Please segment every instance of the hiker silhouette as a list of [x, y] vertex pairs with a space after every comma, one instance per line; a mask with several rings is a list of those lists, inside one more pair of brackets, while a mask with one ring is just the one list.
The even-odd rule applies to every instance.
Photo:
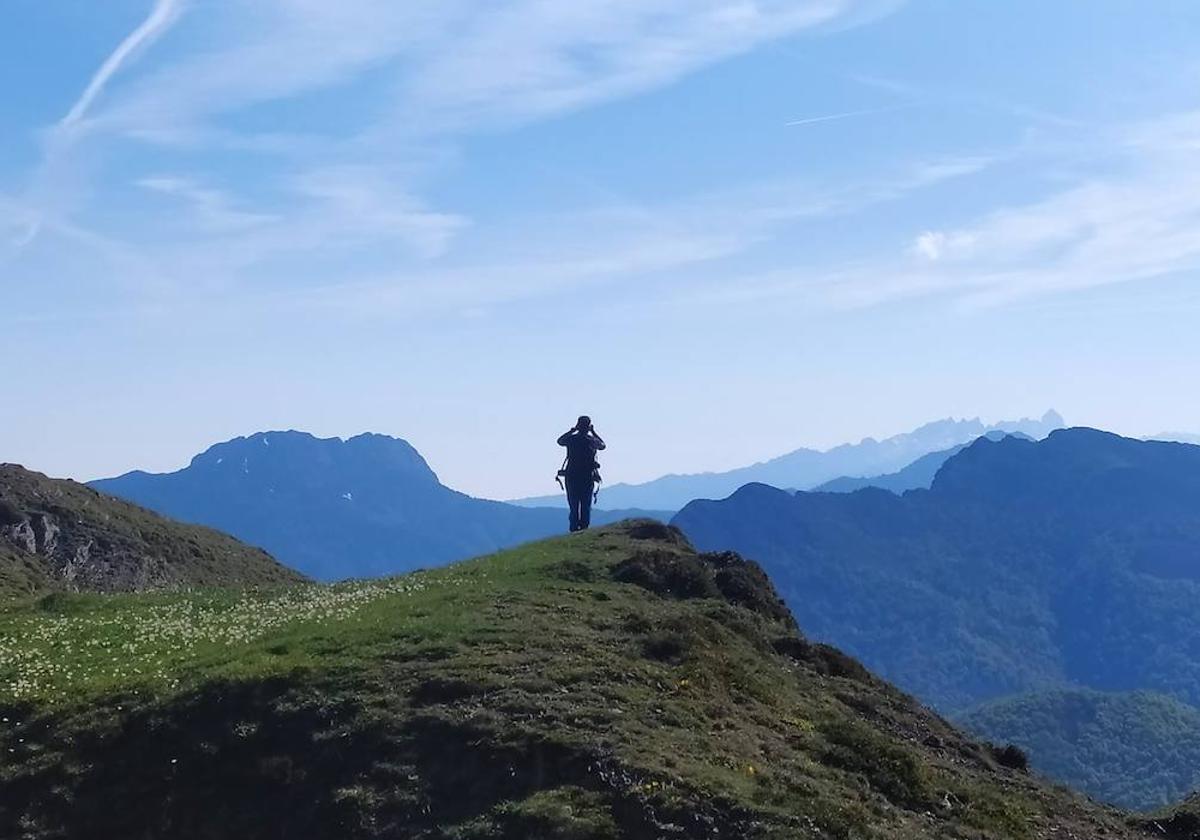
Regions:
[[558, 444], [568, 449], [563, 467], [558, 473], [560, 481], [564, 481], [570, 510], [569, 523], [571, 532], [587, 529], [590, 524], [591, 509], [596, 493], [596, 486], [600, 479], [596, 452], [606, 449], [606, 444], [597, 433], [588, 416], [581, 416], [573, 427], [558, 438]]

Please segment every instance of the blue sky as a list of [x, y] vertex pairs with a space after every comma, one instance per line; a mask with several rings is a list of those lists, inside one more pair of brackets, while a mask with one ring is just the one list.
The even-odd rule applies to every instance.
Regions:
[[83, 479], [139, 468], [171, 470], [214, 441], [266, 428], [303, 428], [327, 436], [378, 430], [411, 440], [449, 484], [498, 498], [549, 491], [558, 456], [552, 439], [584, 410], [610, 440], [608, 480], [731, 467], [797, 448], [891, 434], [943, 415], [1007, 418], [1057, 408], [1071, 421], [1133, 434], [1200, 429], [1200, 286], [1200, 5], [1191, 0], [909, 0], [610, 0], [402, 3], [385, 0], [110, 0], [103, 3], [6, 0], [0, 31], [0, 284], [0, 351], [8, 362], [0, 414], [0, 459]]

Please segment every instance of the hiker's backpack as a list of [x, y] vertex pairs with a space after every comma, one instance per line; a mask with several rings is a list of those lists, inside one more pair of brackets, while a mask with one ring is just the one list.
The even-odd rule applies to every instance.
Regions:
[[[598, 500], [599, 488], [603, 481], [600, 471], [600, 464], [596, 457], [596, 450], [585, 437], [587, 452], [591, 462], [591, 478], [596, 488], [594, 494], [594, 501]], [[572, 462], [572, 447], [568, 445], [566, 455], [561, 466], [556, 475], [556, 480], [560, 486], [564, 486], [564, 480], [572, 470], [568, 470], [568, 467], [577, 462]], [[587, 467], [586, 461], [579, 465], [578, 472], [583, 473]]]
[[567, 454], [564, 460], [563, 475], [569, 472], [577, 474], [583, 474], [589, 471], [596, 472], [599, 468], [599, 464], [596, 458], [596, 450], [592, 445], [590, 440], [585, 435], [578, 435], [567, 447]]

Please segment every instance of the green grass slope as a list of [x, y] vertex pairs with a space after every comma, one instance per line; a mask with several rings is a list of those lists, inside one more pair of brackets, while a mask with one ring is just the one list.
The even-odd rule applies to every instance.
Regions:
[[1151, 692], [1106, 693], [1080, 689], [1061, 689], [1022, 695], [988, 703], [955, 719], [967, 729], [988, 738], [1014, 743], [1027, 752], [1033, 767], [1043, 773], [1099, 799], [1130, 808], [1148, 810], [1178, 801], [1200, 785], [1200, 710], [1169, 697]]
[[0, 614], [0, 836], [7, 838], [647, 838], [972, 838], [1129, 838], [1145, 836], [1121, 815], [999, 764], [994, 754], [835, 650], [805, 642], [759, 568], [732, 555], [697, 555], [675, 531], [657, 523], [635, 522], [540, 543], [443, 569], [388, 580], [237, 594], [57, 595]]
[[136, 591], [192, 587], [268, 586], [299, 583], [303, 576], [277, 563], [266, 553], [211, 529], [172, 521], [147, 510], [103, 494], [72, 481], [53, 479], [12, 464], [0, 464], [0, 599], [28, 596], [47, 590], [82, 591]]

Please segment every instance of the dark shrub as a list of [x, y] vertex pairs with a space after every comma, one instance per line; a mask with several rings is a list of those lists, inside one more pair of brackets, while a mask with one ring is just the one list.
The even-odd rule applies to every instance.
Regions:
[[1029, 768], [1029, 761], [1025, 752], [1013, 744], [1008, 744], [1002, 747], [995, 745], [989, 745], [989, 749], [993, 758], [999, 765], [1022, 772], [1027, 772]]
[[631, 523], [625, 528], [626, 534], [633, 539], [655, 541], [682, 547], [691, 547], [681, 530], [676, 527], [653, 520], [639, 520]]
[[598, 578], [597, 569], [593, 565], [576, 560], [566, 560], [554, 566], [552, 570], [555, 575], [567, 581], [586, 583], [595, 582]]
[[926, 807], [932, 802], [932, 793], [922, 767], [914, 755], [907, 750], [887, 740], [874, 730], [850, 720], [839, 720], [822, 727], [829, 744], [823, 759], [829, 764], [862, 775], [870, 786], [894, 804], [914, 810]]
[[786, 636], [775, 640], [771, 643], [775, 651], [794, 660], [805, 664], [822, 675], [843, 678], [863, 683], [874, 682], [871, 673], [858, 661], [837, 649], [824, 644], [815, 644], [797, 636]]
[[648, 658], [672, 664], [678, 664], [683, 661], [686, 656], [688, 645], [686, 640], [678, 634], [666, 632], [659, 632], [649, 637], [644, 641], [643, 650]]
[[694, 555], [680, 555], [667, 550], [653, 550], [639, 553], [617, 565], [612, 575], [617, 581], [635, 584], [663, 596], [683, 599], [720, 597], [720, 593], [710, 569]]
[[759, 614], [793, 627], [797, 626], [789, 609], [777, 593], [768, 576], [758, 564], [744, 559], [738, 554], [731, 552], [701, 554], [701, 559], [715, 569], [716, 585], [728, 601], [745, 607]]

